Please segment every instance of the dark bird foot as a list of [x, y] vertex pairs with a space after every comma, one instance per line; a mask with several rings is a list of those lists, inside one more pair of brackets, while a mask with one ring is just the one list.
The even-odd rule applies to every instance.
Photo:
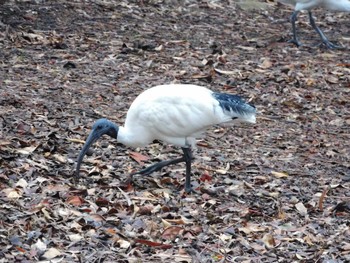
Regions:
[[176, 164], [182, 162], [183, 162], [186, 160], [182, 157], [177, 159], [162, 161], [157, 163], [143, 169], [137, 172], [131, 173], [131, 176], [136, 175], [134, 174], [148, 175], [156, 171], [158, 171], [162, 169], [164, 167], [172, 164]]
[[[337, 45], [327, 40], [328, 41], [324, 41], [316, 45], [314, 45], [314, 47], [318, 47], [322, 45], [323, 45], [328, 49], [344, 49], [344, 47]], [[306, 46], [300, 42], [296, 39], [291, 39], [287, 42], [293, 44], [297, 47]]]
[[143, 169], [137, 172], [131, 173], [129, 177], [133, 178], [133, 175], [139, 174], [144, 175], [148, 175], [156, 171], [160, 170], [164, 167], [169, 165], [176, 164], [183, 162], [187, 163], [186, 164], [186, 172], [185, 189], [186, 193], [190, 193], [194, 191], [193, 190], [191, 184], [191, 167], [192, 155], [191, 150], [188, 146], [188, 148], [182, 147], [183, 153], [184, 153], [182, 157], [176, 159], [163, 161], [157, 163]]
[[328, 41], [324, 41], [319, 45], [324, 45], [326, 48], [331, 49], [344, 49], [344, 47], [340, 46], [337, 45], [327, 40]]
[[287, 42], [290, 43], [291, 43], [298, 47], [303, 46], [303, 44], [296, 39], [292, 38], [294, 39], [291, 39]]
[[156, 171], [162, 169], [160, 168], [165, 167], [163, 166], [159, 167], [159, 163], [152, 165], [141, 170], [136, 172], [131, 173], [130, 175], [132, 176], [137, 174], [144, 175], [148, 175]]
[[194, 190], [193, 189], [190, 185], [190, 187], [186, 187], [185, 185], [185, 189], [184, 189], [186, 193], [187, 194], [191, 194], [197, 192]]

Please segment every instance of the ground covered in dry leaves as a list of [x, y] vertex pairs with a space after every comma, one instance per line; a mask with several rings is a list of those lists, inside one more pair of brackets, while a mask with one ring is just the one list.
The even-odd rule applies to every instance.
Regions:
[[[174, 1], [167, 0], [120, 1], [2, 1], [0, 8], [0, 79], [1, 83], [0, 96], [0, 262], [184, 262], [349, 262], [350, 258], [350, 141], [350, 56], [349, 15], [316, 11], [317, 23], [331, 40], [346, 48], [332, 51], [316, 45], [319, 39], [309, 25], [305, 14], [300, 16], [299, 23], [301, 38], [308, 45], [298, 48], [286, 42], [291, 36], [291, 26], [288, 20], [292, 9], [272, 1], [260, 1], [265, 7], [259, 10], [244, 10], [233, 1]], [[101, 117], [107, 117], [119, 124], [123, 123], [129, 105], [140, 92], [155, 85], [175, 82], [200, 84], [215, 90], [242, 95], [258, 108], [257, 124], [231, 127], [213, 127], [198, 144], [193, 165], [193, 182], [196, 192], [190, 195], [184, 193], [184, 165], [176, 165], [147, 176], [136, 176], [131, 185], [126, 181], [130, 173], [154, 162], [179, 156], [181, 149], [157, 142], [144, 149], [126, 149], [107, 137], [98, 141], [84, 161], [79, 180], [73, 181], [76, 158], [94, 121]]]

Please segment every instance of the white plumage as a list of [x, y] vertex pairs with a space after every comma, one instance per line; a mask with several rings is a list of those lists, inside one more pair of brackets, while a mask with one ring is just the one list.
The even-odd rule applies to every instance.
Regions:
[[239, 121], [255, 123], [256, 119], [255, 116], [256, 112], [255, 107], [243, 101], [239, 96], [223, 93], [217, 93], [201, 86], [185, 84], [170, 84], [157, 86], [147, 90], [140, 94], [133, 102], [128, 110], [124, 126], [119, 126], [105, 119], [98, 120], [93, 126], [92, 131], [87, 139], [85, 144], [80, 153], [77, 164], [77, 174], [79, 171], [81, 162], [88, 148], [100, 137], [105, 134], [117, 139], [117, 141], [127, 146], [136, 147], [143, 147], [155, 140], [161, 140], [181, 147], [184, 153], [183, 157], [174, 160], [164, 161], [151, 166], [142, 170], [137, 173], [144, 174], [148, 174], [154, 171], [158, 170], [167, 165], [182, 162], [186, 162], [186, 192], [191, 191], [190, 179], [191, 153], [191, 148], [195, 145], [196, 139], [207, 128], [214, 125], [232, 121]]
[[252, 111], [242, 115], [238, 112], [227, 112], [219, 105], [219, 101], [212, 96], [213, 92], [206, 88], [194, 85], [174, 84], [170, 85], [165, 85], [157, 86], [145, 91], [137, 97], [130, 107], [127, 114], [124, 127], [119, 127], [118, 137], [117, 140], [125, 145], [135, 147], [142, 147], [147, 145], [151, 142], [156, 139], [182, 147], [191, 146], [195, 145], [195, 138], [208, 127], [213, 125], [231, 121], [234, 116], [249, 122], [255, 123], [255, 112]]
[[296, 31], [296, 27], [295, 22], [296, 24], [297, 17], [300, 11], [304, 10], [308, 11], [310, 23], [311, 25], [319, 35], [323, 43], [329, 48], [335, 48], [339, 47], [330, 42], [321, 30], [316, 24], [312, 15], [312, 11], [311, 10], [318, 7], [333, 11], [339, 11], [350, 12], [350, 0], [279, 0], [281, 3], [293, 5], [294, 7], [294, 11], [291, 18], [293, 30], [293, 37], [292, 42], [298, 46], [302, 45], [301, 44], [298, 39]]

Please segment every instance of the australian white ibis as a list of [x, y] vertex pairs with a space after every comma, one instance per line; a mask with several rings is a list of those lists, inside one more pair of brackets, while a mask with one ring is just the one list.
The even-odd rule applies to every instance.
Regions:
[[340, 48], [328, 40], [328, 39], [317, 25], [313, 17], [311, 10], [318, 7], [334, 11], [339, 11], [350, 12], [350, 0], [278, 0], [283, 3], [294, 5], [294, 11], [291, 17], [292, 26], [293, 30], [293, 39], [290, 41], [299, 47], [301, 44], [298, 39], [296, 29], [296, 25], [297, 17], [300, 11], [304, 10], [308, 11], [310, 23], [313, 28], [319, 35], [322, 41], [327, 47], [331, 49], [336, 48]]
[[114, 138], [119, 142], [127, 146], [136, 147], [143, 147], [155, 140], [161, 140], [167, 143], [182, 147], [183, 155], [181, 158], [159, 162], [133, 174], [141, 174], [146, 175], [158, 170], [168, 165], [182, 162], [186, 162], [186, 170], [185, 191], [188, 192], [192, 191], [190, 178], [191, 174], [191, 164], [192, 156], [191, 147], [195, 146], [196, 138], [209, 126], [232, 121], [240, 121], [244, 122], [255, 123], [256, 119], [256, 111], [255, 107], [247, 103], [240, 96], [223, 93], [214, 92], [204, 87], [195, 85], [185, 84], [171, 84], [156, 86], [145, 91], [136, 98], [128, 110], [124, 126], [119, 126], [106, 119], [100, 119], [96, 121], [78, 157], [76, 171], [78, 176], [83, 158], [90, 146], [103, 135], [106, 134]]

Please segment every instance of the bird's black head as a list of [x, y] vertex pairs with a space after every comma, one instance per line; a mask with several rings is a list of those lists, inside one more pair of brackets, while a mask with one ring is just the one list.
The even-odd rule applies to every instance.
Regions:
[[106, 134], [113, 138], [117, 138], [118, 132], [119, 129], [117, 125], [107, 119], [98, 119], [94, 124], [92, 128], [92, 132], [90, 134], [91, 136], [94, 132], [97, 138], [96, 139], [96, 140], [103, 135]]
[[100, 119], [95, 122], [95, 123], [92, 128], [92, 130], [89, 135], [78, 157], [76, 171], [76, 175], [78, 176], [79, 174], [81, 163], [86, 153], [92, 144], [105, 134], [117, 139], [119, 127], [117, 125], [106, 119]]

